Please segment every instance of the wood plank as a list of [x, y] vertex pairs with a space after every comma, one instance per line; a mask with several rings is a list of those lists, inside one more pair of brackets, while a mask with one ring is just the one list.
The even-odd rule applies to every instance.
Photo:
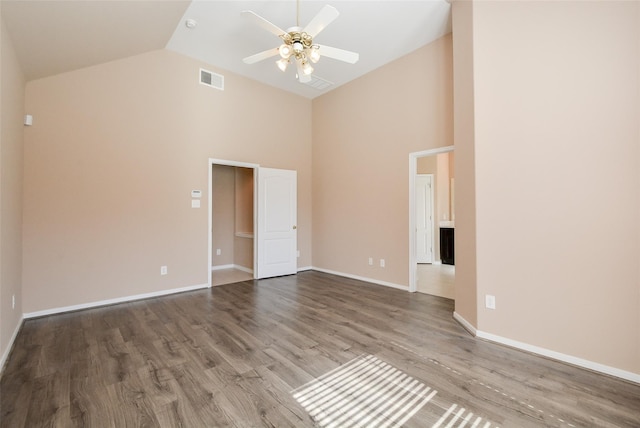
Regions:
[[[401, 423], [404, 427], [446, 426], [473, 425], [532, 427], [640, 426], [640, 385], [627, 382], [473, 338], [452, 317], [453, 301], [442, 298], [392, 289], [356, 280], [310, 271], [291, 276], [233, 284], [152, 299], [27, 320], [18, 335], [0, 382], [0, 427], [65, 426], [257, 427], [262, 426], [322, 426], [322, 422], [292, 396], [299, 388], [316, 382], [363, 358], [374, 358], [435, 394], [412, 413], [404, 414], [402, 406], [418, 397], [413, 390], [404, 390], [382, 407], [387, 413], [374, 413], [375, 395], [347, 376], [324, 384], [326, 394], [348, 393], [347, 406], [331, 417], [340, 424], [379, 419], [380, 423]], [[375, 385], [382, 385], [389, 371], [381, 371]]]

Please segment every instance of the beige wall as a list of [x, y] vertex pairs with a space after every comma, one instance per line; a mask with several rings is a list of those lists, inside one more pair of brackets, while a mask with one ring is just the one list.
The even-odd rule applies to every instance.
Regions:
[[[313, 101], [313, 237], [313, 263], [316, 267], [406, 286], [408, 282], [409, 244], [408, 229], [408, 153], [452, 145], [452, 59], [451, 36], [448, 35], [400, 59], [382, 67]], [[385, 258], [386, 267], [382, 269], [377, 261]], [[374, 266], [368, 266], [368, 256], [375, 259]]]
[[[207, 202], [208, 158], [233, 160], [298, 171], [298, 247], [301, 251], [300, 266], [311, 265], [311, 101], [213, 68], [225, 76], [225, 91], [220, 91], [198, 84], [198, 67], [212, 68], [204, 64], [168, 51], [161, 50], [30, 82], [26, 86], [26, 106], [34, 117], [34, 126], [25, 131], [24, 234], [24, 313], [207, 283]], [[203, 190], [202, 209], [191, 209], [191, 189]], [[290, 117], [290, 138], [283, 138], [278, 125], [283, 117]], [[169, 274], [160, 277], [160, 265], [167, 265]]]
[[[230, 265], [234, 263], [235, 221], [235, 167], [222, 165], [212, 165], [212, 266]], [[218, 248], [221, 252], [221, 255], [216, 255]]]
[[418, 158], [416, 162], [416, 170], [418, 174], [436, 174], [437, 170], [437, 155], [429, 155], [431, 156], [426, 156]]
[[250, 237], [254, 232], [254, 173], [253, 169], [240, 167], [236, 167], [235, 172], [235, 230], [242, 235], [235, 236], [234, 255], [234, 264], [248, 269], [253, 270], [254, 266], [254, 239]]
[[455, 197], [455, 152], [450, 152], [448, 157], [449, 179], [449, 219], [455, 222], [455, 205], [454, 201]]
[[456, 223], [455, 240], [456, 273], [455, 284], [455, 311], [473, 326], [477, 326], [477, 310], [478, 304], [476, 284], [476, 206], [475, 201], [476, 185], [475, 181], [474, 76], [473, 1], [453, 1], [452, 7], [453, 49], [454, 109], [455, 171], [456, 175], [455, 196], [455, 219]]
[[[640, 70], [638, 48], [640, 37], [639, 2], [493, 2], [487, 1], [474, 4], [475, 152], [476, 165], [478, 329], [486, 332], [640, 374], [640, 275], [637, 264], [640, 258], [640, 195], [639, 186], [640, 156]], [[497, 310], [484, 309], [484, 294], [496, 295]], [[457, 162], [458, 203], [462, 203], [461, 177], [465, 167]], [[464, 211], [458, 204], [458, 226]], [[457, 161], [463, 157], [456, 146]]]
[[254, 230], [254, 173], [253, 169], [241, 167], [235, 167], [235, 228], [237, 232], [253, 234]]
[[437, 208], [435, 221], [439, 224], [440, 221], [451, 221], [450, 212], [450, 181], [451, 177], [449, 167], [449, 159], [450, 153], [444, 153], [436, 156], [437, 164], [437, 174], [436, 178], [437, 192]]
[[[16, 57], [11, 40], [0, 15], [0, 121], [0, 360], [8, 350], [8, 344], [20, 322], [22, 311], [22, 209], [23, 140], [24, 90], [24, 77]], [[12, 306], [12, 296], [16, 299], [15, 310]]]

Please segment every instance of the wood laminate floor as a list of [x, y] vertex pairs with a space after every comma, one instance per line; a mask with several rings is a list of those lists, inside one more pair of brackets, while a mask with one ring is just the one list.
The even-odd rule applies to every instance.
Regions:
[[216, 286], [223, 285], [240, 282], [253, 279], [253, 274], [238, 269], [232, 268], [227, 269], [215, 270], [211, 272], [211, 285]]
[[451, 299], [455, 299], [455, 266], [443, 264], [417, 264], [416, 291], [432, 295]]
[[395, 426], [418, 427], [640, 427], [640, 386], [473, 338], [452, 319], [452, 300], [388, 288], [316, 272], [306, 272], [293, 276], [225, 285], [209, 289], [24, 321], [0, 382], [1, 427], [298, 427]]

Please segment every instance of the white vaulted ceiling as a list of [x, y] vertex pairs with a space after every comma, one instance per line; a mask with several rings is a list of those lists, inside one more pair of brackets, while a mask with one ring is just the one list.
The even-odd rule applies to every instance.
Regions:
[[[253, 65], [243, 64], [242, 58], [279, 45], [281, 40], [240, 16], [242, 10], [251, 10], [284, 29], [296, 25], [296, 1], [230, 1], [198, 0], [194, 1], [146, 0], [66, 0], [58, 1], [2, 0], [2, 15], [26, 77], [30, 80], [105, 62], [157, 49], [165, 48], [197, 59], [223, 70], [227, 70], [306, 97], [312, 98], [363, 75], [416, 49], [450, 32], [450, 3], [445, 0], [346, 1], [342, 0], [300, 1], [300, 25], [304, 27], [326, 3], [334, 6], [341, 14], [313, 42], [357, 52], [361, 59], [354, 65], [323, 57], [315, 66], [313, 75], [333, 83], [322, 91], [298, 82], [292, 69], [284, 73], [278, 70], [272, 58]], [[194, 19], [198, 24], [193, 30], [184, 25], [187, 19]]]

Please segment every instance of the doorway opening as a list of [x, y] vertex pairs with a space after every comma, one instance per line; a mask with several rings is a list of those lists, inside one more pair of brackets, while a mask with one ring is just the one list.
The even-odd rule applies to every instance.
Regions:
[[411, 153], [409, 157], [409, 267], [409, 292], [421, 292], [451, 299], [455, 299], [455, 264], [453, 238], [455, 227], [454, 185], [455, 179], [453, 146]]
[[256, 186], [258, 165], [239, 162], [209, 159], [209, 189], [208, 278], [208, 287], [238, 282], [255, 278], [256, 266], [256, 251], [255, 236], [257, 192], [255, 190]]
[[[256, 164], [221, 160], [209, 159], [208, 206], [208, 286], [227, 284], [248, 279], [260, 279], [297, 273], [297, 171], [261, 167]], [[214, 283], [212, 279], [214, 271], [218, 280]]]

